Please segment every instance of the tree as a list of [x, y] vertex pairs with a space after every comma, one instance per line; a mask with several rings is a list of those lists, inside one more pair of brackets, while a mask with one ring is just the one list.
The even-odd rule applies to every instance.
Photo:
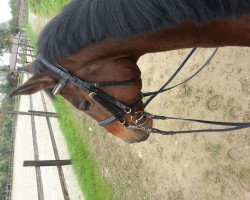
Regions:
[[9, 25], [8, 23], [4, 23], [0, 24], [0, 56], [6, 51], [10, 51], [11, 45], [11, 41], [13, 36]]
[[3, 75], [9, 74], [11, 71], [10, 66], [8, 65], [3, 65], [1, 66], [0, 64], [0, 77]]
[[12, 20], [10, 22], [11, 31], [15, 34], [17, 34], [19, 31], [19, 19], [20, 5], [21, 1], [19, 0], [9, 0], [9, 4], [11, 9], [12, 16]]
[[[7, 80], [8, 76], [11, 72], [12, 70], [11, 71], [10, 66], [6, 65], [2, 65], [1, 67], [0, 65], [0, 85], [1, 87], [3, 83], [4, 85]], [[1, 89], [0, 92], [1, 94]]]

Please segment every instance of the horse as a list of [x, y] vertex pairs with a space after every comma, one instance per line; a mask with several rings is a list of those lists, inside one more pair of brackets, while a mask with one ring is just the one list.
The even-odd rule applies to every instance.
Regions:
[[[250, 0], [191, 0], [149, 0], [145, 1], [137, 0], [74, 0], [63, 8], [60, 14], [50, 21], [40, 34], [37, 46], [37, 59], [31, 64], [33, 75], [29, 80], [10, 94], [11, 97], [17, 95], [28, 95], [47, 88], [53, 88], [54, 95], [59, 93], [75, 107], [89, 115], [109, 132], [123, 140], [129, 143], [140, 142], [148, 139], [153, 122], [141, 114], [144, 110], [144, 105], [141, 96], [142, 83], [140, 70], [137, 65], [138, 59], [146, 53], [150, 53], [195, 47], [250, 46]], [[137, 129], [138, 124], [149, 128]]]

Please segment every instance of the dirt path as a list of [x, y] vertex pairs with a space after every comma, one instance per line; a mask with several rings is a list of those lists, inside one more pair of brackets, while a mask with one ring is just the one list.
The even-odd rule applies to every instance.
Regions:
[[[100, 129], [90, 125], [93, 130], [93, 141], [92, 150], [102, 170], [103, 174], [115, 187], [117, 193], [123, 194], [125, 199], [184, 200], [250, 200], [250, 138], [249, 129], [227, 133], [192, 134], [188, 135], [164, 136], [152, 135], [148, 141], [138, 144], [128, 145], [105, 132], [96, 134]], [[227, 47], [220, 48], [216, 56], [203, 72], [183, 87], [177, 88], [156, 98], [149, 106], [148, 111], [158, 114], [166, 114], [172, 116], [185, 117], [212, 120], [239, 121], [250, 121], [250, 48], [237, 48]], [[161, 86], [183, 60], [190, 50], [180, 50], [168, 52], [144, 55], [138, 62], [142, 73], [144, 91], [153, 91]], [[173, 84], [180, 82], [193, 73], [211, 54], [214, 49], [198, 49], [194, 56], [189, 61], [186, 68], [178, 75]], [[178, 130], [202, 128], [202, 126], [189, 123], [168, 121], [170, 122], [155, 122], [155, 126], [161, 129]], [[76, 110], [76, 114], [81, 115]]]

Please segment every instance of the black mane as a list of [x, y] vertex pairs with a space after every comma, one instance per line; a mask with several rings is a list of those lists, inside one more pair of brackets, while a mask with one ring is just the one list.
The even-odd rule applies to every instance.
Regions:
[[45, 28], [40, 35], [38, 43], [38, 54], [51, 62], [57, 58], [64, 58], [74, 53], [79, 49], [106, 39], [125, 39], [143, 33], [147, 33], [157, 31], [163, 28], [172, 27], [185, 21], [190, 21], [197, 24], [205, 23], [217, 19], [223, 19], [232, 16], [237, 17], [246, 13], [250, 13], [250, 0], [74, 0], [64, 8], [61, 13], [52, 20]]

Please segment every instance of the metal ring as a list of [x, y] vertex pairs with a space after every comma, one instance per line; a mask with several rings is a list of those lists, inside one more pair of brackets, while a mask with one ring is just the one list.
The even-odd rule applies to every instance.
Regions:
[[140, 118], [135, 120], [136, 125], [141, 119], [143, 119], [144, 116], [142, 114]]
[[[135, 119], [135, 123], [138, 127], [138, 125], [141, 126], [145, 125], [147, 122], [149, 118], [147, 115], [143, 115], [143, 112], [145, 111], [138, 111], [136, 112], [135, 113], [135, 114], [131, 116], [131, 122], [133, 122], [136, 115], [137, 114], [141, 114], [140, 118], [139, 119]], [[146, 119], [143, 121], [144, 122], [139, 124], [138, 122], [141, 122], [139, 121], [143, 119], [144, 118]]]

